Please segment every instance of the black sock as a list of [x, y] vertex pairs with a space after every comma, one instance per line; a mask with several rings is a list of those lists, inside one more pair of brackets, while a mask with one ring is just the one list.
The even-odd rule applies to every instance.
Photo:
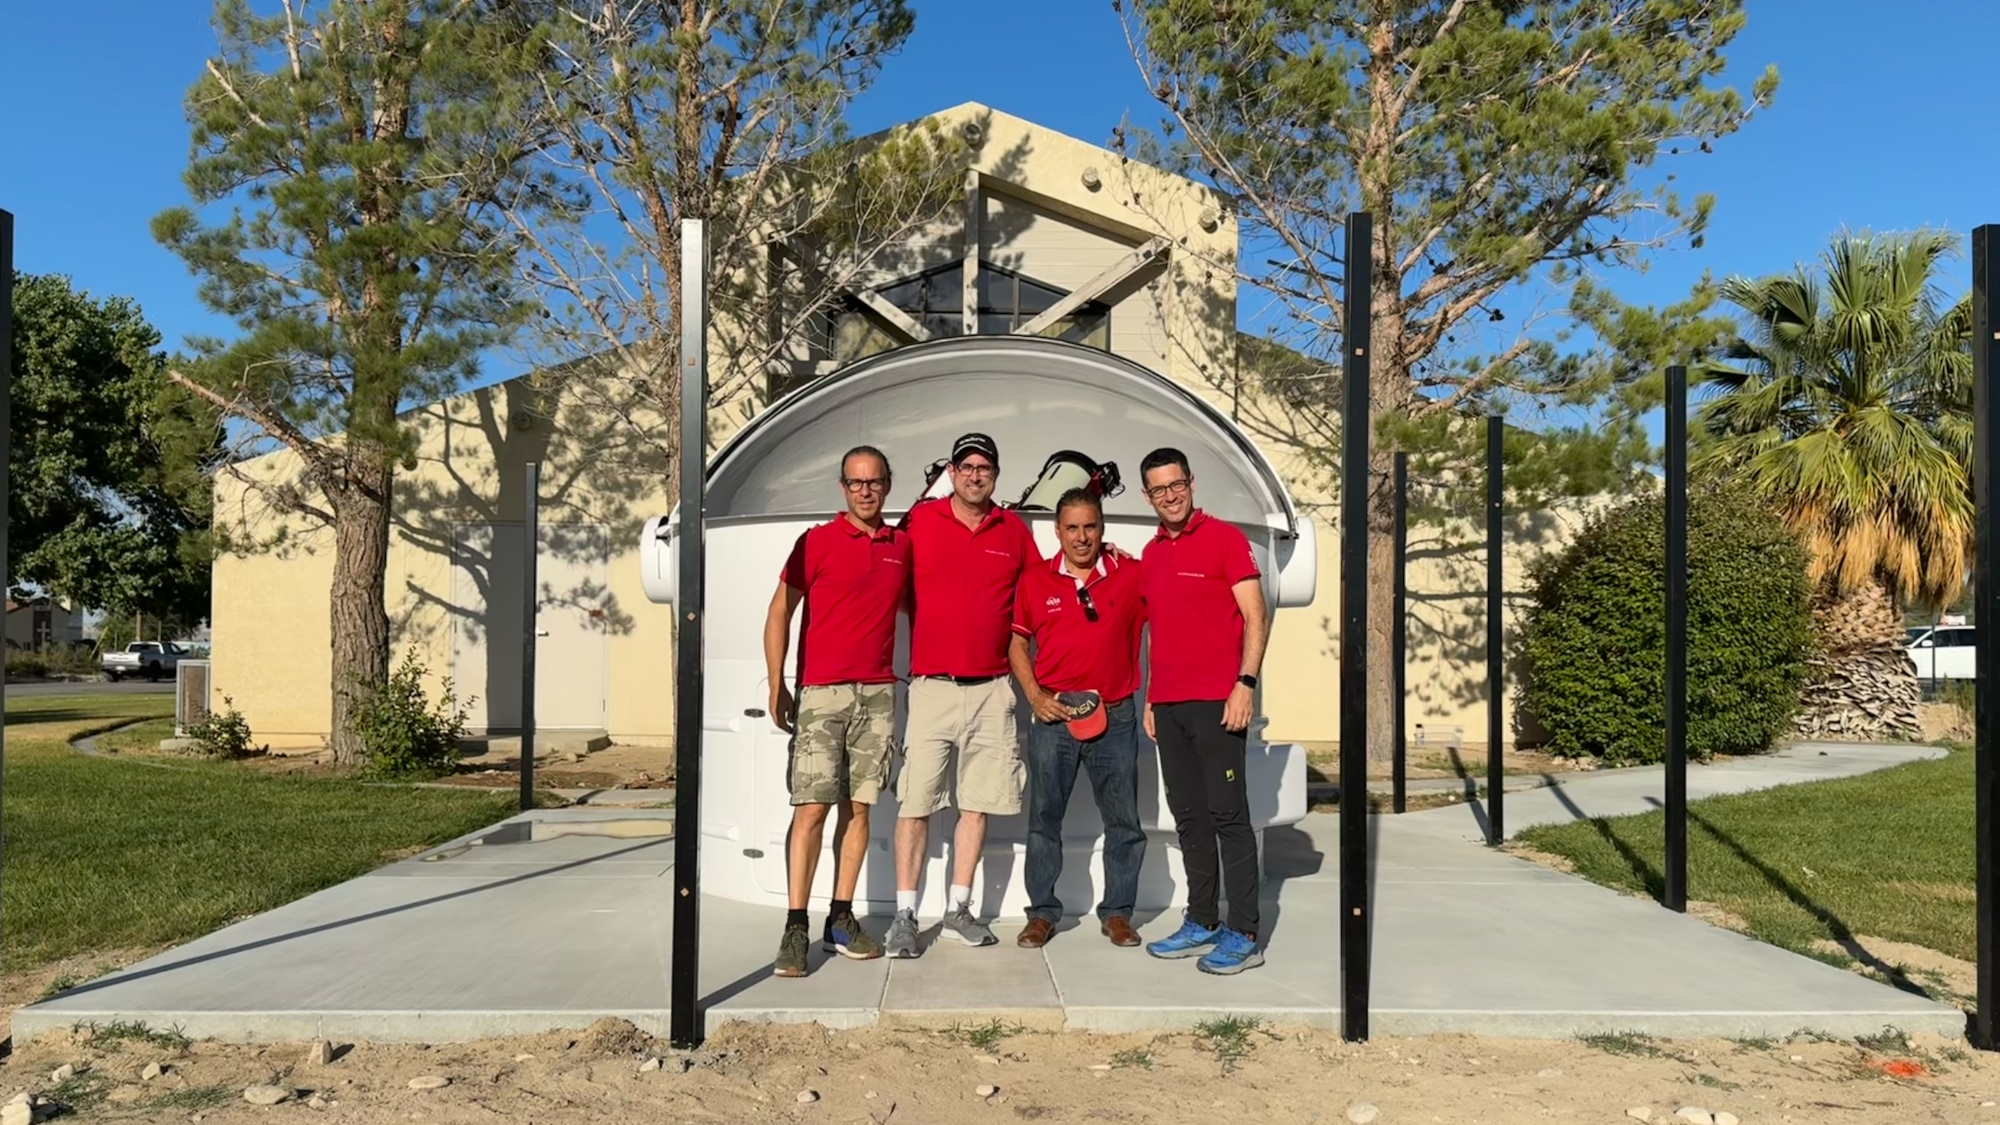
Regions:
[[835, 899], [830, 901], [829, 908], [829, 918], [835, 919], [844, 917], [852, 913], [852, 901]]
[[808, 910], [804, 909], [788, 909], [786, 924], [786, 928], [804, 928], [809, 926]]

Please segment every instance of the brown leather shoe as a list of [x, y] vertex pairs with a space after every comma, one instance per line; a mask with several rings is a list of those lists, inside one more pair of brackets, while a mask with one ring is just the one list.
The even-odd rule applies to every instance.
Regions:
[[1017, 939], [1017, 945], [1024, 948], [1041, 948], [1050, 940], [1054, 931], [1054, 924], [1042, 917], [1035, 917], [1030, 919], [1027, 925]]
[[1116, 947], [1133, 947], [1141, 944], [1140, 936], [1126, 917], [1113, 915], [1102, 922], [1101, 931]]

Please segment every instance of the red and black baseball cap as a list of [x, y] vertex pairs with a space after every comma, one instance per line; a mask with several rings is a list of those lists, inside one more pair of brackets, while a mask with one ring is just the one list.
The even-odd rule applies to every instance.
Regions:
[[1057, 701], [1071, 715], [1066, 724], [1070, 735], [1079, 741], [1091, 741], [1103, 735], [1107, 729], [1108, 719], [1099, 694], [1095, 691], [1069, 691], [1057, 693]]

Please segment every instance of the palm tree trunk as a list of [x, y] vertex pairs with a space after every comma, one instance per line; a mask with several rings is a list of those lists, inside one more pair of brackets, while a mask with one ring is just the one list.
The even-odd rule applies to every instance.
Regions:
[[1823, 588], [1814, 606], [1821, 648], [1801, 696], [1800, 712], [1794, 723], [1803, 737], [1865, 741], [1914, 737], [1918, 730], [1918, 685], [1914, 668], [1904, 651], [1902, 619], [1892, 592], [1877, 582], [1844, 594]]

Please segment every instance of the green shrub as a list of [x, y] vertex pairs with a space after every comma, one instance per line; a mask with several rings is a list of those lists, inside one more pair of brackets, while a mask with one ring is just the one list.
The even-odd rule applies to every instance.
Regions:
[[253, 751], [250, 728], [246, 718], [233, 705], [233, 698], [224, 695], [224, 708], [219, 711], [211, 710], [201, 721], [187, 729], [187, 737], [194, 740], [203, 755], [214, 758], [233, 759], [249, 756]]
[[450, 772], [460, 755], [459, 744], [466, 731], [467, 712], [459, 706], [450, 679], [444, 680], [442, 696], [433, 708], [421, 684], [426, 670], [411, 652], [385, 683], [373, 685], [357, 713], [355, 726], [369, 757], [365, 773], [372, 777], [410, 779], [436, 777]]
[[53, 644], [38, 650], [8, 647], [5, 654], [5, 669], [8, 676], [14, 678], [35, 678], [69, 676], [92, 677], [100, 671], [95, 651], [89, 646], [73, 646]]
[[[1550, 752], [1567, 757], [1598, 756], [1608, 764], [1651, 763], [1664, 758], [1664, 497], [1657, 495], [1632, 500], [1591, 520], [1568, 548], [1531, 568], [1532, 603], [1522, 644], [1527, 667], [1523, 704], [1550, 733]], [[1741, 489], [1701, 484], [1689, 490], [1687, 736], [1691, 758], [1769, 750], [1795, 711], [1813, 638], [1806, 550], [1762, 504]]]

